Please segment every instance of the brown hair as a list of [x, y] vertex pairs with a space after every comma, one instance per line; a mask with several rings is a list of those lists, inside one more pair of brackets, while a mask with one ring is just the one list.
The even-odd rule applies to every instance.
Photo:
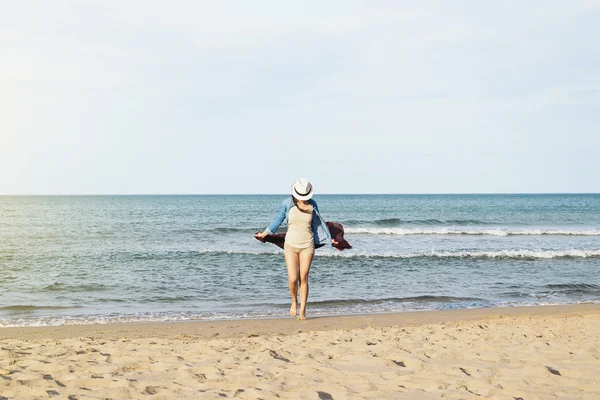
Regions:
[[299, 207], [298, 206], [298, 201], [300, 200], [296, 199], [293, 195], [291, 196], [294, 204], [301, 212], [308, 213], [308, 212], [304, 210]]

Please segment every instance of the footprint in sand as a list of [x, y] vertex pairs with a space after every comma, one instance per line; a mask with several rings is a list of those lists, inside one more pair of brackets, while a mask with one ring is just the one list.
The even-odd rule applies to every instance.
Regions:
[[317, 393], [319, 397], [320, 400], [333, 400], [333, 399], [332, 395], [326, 392], [321, 391], [317, 391]]

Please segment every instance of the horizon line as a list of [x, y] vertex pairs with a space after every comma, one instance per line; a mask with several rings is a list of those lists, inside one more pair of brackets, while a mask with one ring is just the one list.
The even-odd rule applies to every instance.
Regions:
[[[37, 193], [31, 194], [0, 194], [0, 197], [51, 197], [70, 196], [74, 197], [95, 196], [181, 196], [290, 196], [290, 193], [75, 193], [53, 194], [41, 194]], [[391, 192], [370, 192], [366, 193], [325, 193], [315, 194], [315, 196], [327, 196], [346, 195], [350, 196], [373, 195], [405, 195], [409, 196], [424, 195], [567, 195], [571, 194], [582, 195], [595, 195], [600, 194], [600, 192], [445, 192], [447, 193], [439, 192], [422, 193], [410, 192], [405, 193]]]

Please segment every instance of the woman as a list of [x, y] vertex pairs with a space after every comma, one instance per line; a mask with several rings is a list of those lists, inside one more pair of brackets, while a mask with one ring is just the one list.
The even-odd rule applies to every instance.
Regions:
[[[309, 289], [308, 282], [308, 276], [314, 255], [315, 245], [324, 244], [331, 241], [334, 246], [338, 242], [332, 241], [330, 233], [325, 222], [321, 216], [316, 202], [312, 200], [313, 192], [313, 187], [306, 179], [302, 178], [295, 181], [292, 186], [292, 196], [284, 200], [277, 215], [264, 232], [255, 234], [256, 237], [263, 238], [268, 235], [274, 234], [287, 217], [288, 229], [285, 237], [284, 254], [288, 275], [288, 284], [292, 300], [290, 311], [291, 316], [298, 316], [298, 320], [306, 320], [306, 307]], [[299, 316], [297, 310], [298, 279], [300, 282], [300, 295], [301, 299]]]

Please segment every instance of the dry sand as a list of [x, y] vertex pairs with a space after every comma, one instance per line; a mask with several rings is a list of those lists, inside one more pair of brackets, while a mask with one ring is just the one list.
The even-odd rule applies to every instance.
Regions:
[[292, 319], [144, 324], [97, 325], [35, 328], [0, 328], [0, 399], [130, 399], [227, 398], [250, 399], [290, 398], [295, 399], [526, 399], [600, 399], [600, 304], [486, 309], [315, 318], [300, 322]]

